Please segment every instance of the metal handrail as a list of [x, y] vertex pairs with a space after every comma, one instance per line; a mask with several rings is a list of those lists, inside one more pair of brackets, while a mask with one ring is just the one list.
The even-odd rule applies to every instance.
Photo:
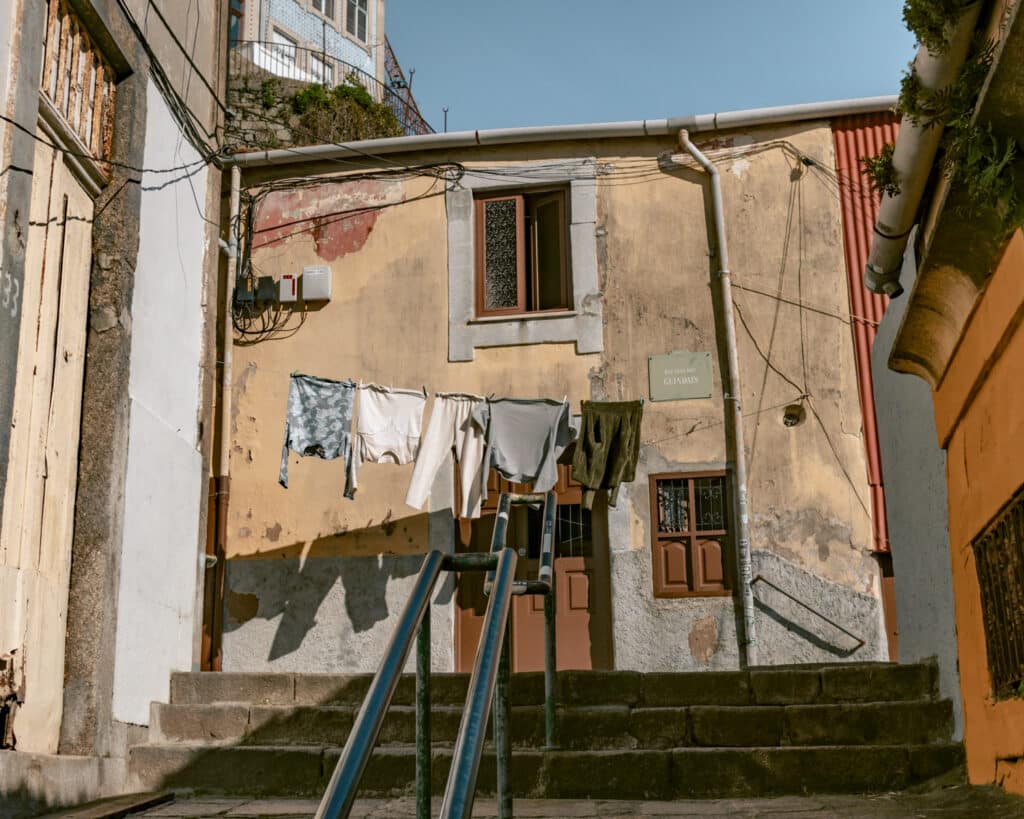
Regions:
[[[507, 641], [508, 623], [515, 569], [518, 556], [513, 549], [506, 548], [500, 553], [475, 660], [467, 700], [453, 754], [450, 773], [441, 807], [441, 818], [446, 819], [468, 819], [472, 813], [477, 777], [487, 721], [498, 672], [499, 656], [507, 656]], [[496, 711], [495, 718], [496, 745], [508, 744], [507, 718], [500, 738], [497, 723], [499, 717]], [[507, 756], [498, 762], [498, 777], [507, 782]]]
[[865, 639], [861, 638], [844, 627], [826, 616], [781, 587], [766, 578], [762, 575], [758, 574], [751, 581], [751, 586], [759, 582], [761, 582], [774, 589], [800, 606], [854, 640], [857, 644], [853, 651], [857, 651], [866, 644]]
[[[532, 495], [502, 494], [489, 553], [445, 554], [435, 550], [426, 556], [384, 656], [365, 697], [316, 814], [316, 819], [336, 819], [350, 815], [358, 784], [368, 764], [409, 653], [414, 634], [417, 639], [416, 676], [416, 802], [418, 819], [431, 816], [430, 652], [430, 598], [442, 571], [487, 571], [486, 591], [489, 599], [442, 805], [441, 817], [467, 819], [472, 811], [488, 713], [494, 703], [494, 738], [497, 754], [497, 781], [499, 816], [505, 819], [512, 816], [512, 799], [507, 777], [511, 753], [509, 696], [510, 660], [509, 618], [512, 595], [537, 594], [545, 595], [545, 747], [555, 747], [555, 665], [554, 590], [552, 582], [552, 548], [556, 499], [554, 492]], [[514, 575], [519, 554], [505, 545], [511, 504], [538, 505], [544, 503], [544, 530], [538, 580], [516, 581]]]
[[429, 617], [425, 618], [432, 591], [442, 569], [444, 556], [436, 550], [429, 553], [424, 560], [410, 596], [376, 674], [366, 695], [340, 758], [316, 813], [316, 819], [335, 819], [348, 816], [355, 798], [357, 786], [367, 765], [410, 650], [412, 639], [420, 622], [429, 622]]
[[[557, 505], [557, 495], [552, 491], [547, 493], [504, 493], [500, 496], [494, 530], [492, 534], [491, 554], [495, 555], [506, 546], [508, 526], [512, 504], [535, 506], [543, 502], [543, 524], [539, 567], [536, 580], [518, 580], [513, 583], [512, 595], [544, 595], [545, 653], [544, 657], [545, 717], [545, 748], [550, 749], [556, 747], [555, 689], [556, 663], [555, 594], [553, 579], [553, 548], [554, 528]], [[485, 594], [489, 593], [494, 573], [492, 569], [488, 573], [484, 586]], [[498, 711], [507, 711], [507, 703], [499, 696], [497, 703]], [[498, 793], [499, 803], [505, 797], [499, 783]]]

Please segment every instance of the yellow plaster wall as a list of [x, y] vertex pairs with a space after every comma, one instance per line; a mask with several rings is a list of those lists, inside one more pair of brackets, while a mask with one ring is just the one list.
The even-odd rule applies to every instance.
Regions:
[[[727, 460], [719, 349], [711, 292], [713, 243], [708, 231], [704, 176], [691, 168], [660, 172], [656, 154], [674, 149], [671, 140], [645, 140], [479, 149], [457, 158], [469, 166], [594, 155], [613, 172], [598, 184], [598, 272], [605, 295], [605, 352], [577, 356], [572, 343], [477, 350], [475, 362], [447, 362], [447, 251], [443, 196], [383, 209], [363, 249], [333, 262], [335, 296], [290, 337], [235, 349], [235, 397], [228, 557], [421, 551], [426, 540], [426, 517], [403, 503], [411, 467], [367, 466], [360, 475], [360, 492], [355, 502], [342, 501], [343, 466], [292, 456], [290, 491], [276, 485], [289, 373], [295, 369], [324, 376], [362, 378], [396, 385], [520, 396], [570, 397], [577, 412], [580, 398], [628, 399], [647, 395], [647, 356], [676, 349], [712, 351], [714, 364], [713, 399], [646, 404], [642, 438], [658, 462], [696, 465]], [[826, 122], [761, 132], [756, 153], [721, 164], [735, 283], [768, 295], [736, 289], [736, 301], [761, 353], [738, 321], [754, 548], [772, 549], [822, 577], [875, 594], [866, 478], [836, 182], [831, 132]], [[312, 237], [301, 235], [254, 255], [261, 273], [279, 273], [319, 262]], [[812, 395], [805, 422], [791, 429], [782, 425], [782, 408], [806, 389]], [[630, 547], [650, 547], [642, 516], [645, 488], [635, 494]], [[750, 146], [752, 137], [737, 134], [703, 142], [705, 150]], [[405, 181], [406, 200], [425, 190], [428, 182]], [[796, 160], [795, 149], [821, 165], [811, 169]]]
[[1024, 793], [1019, 761], [1024, 755], [1024, 699], [993, 700], [980, 595], [972, 543], [1024, 483], [1024, 462], [1015, 454], [1024, 451], [1024, 343], [1021, 321], [1024, 311], [1024, 236], [1017, 230], [976, 307], [945, 378], [934, 396], [940, 435], [948, 435], [947, 471], [950, 533], [960, 675], [964, 715], [964, 736], [970, 781], [978, 784], [1000, 782], [1006, 789]]

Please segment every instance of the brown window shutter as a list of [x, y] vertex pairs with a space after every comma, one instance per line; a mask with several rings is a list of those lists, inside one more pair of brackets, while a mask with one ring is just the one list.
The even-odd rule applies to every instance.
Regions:
[[697, 557], [698, 572], [695, 580], [694, 589], [702, 591], [722, 591], [727, 588], [723, 547], [721, 541], [713, 539], [698, 539], [696, 543], [695, 553]]
[[653, 550], [653, 567], [654, 593], [656, 597], [673, 597], [685, 595], [690, 589], [690, 563], [686, 541], [681, 540], [662, 540], [655, 542]]

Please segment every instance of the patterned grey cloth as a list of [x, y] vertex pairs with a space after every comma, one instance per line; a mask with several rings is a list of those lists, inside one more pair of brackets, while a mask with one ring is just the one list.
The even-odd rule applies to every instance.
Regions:
[[343, 457], [346, 462], [345, 498], [354, 497], [354, 462], [352, 449], [351, 428], [356, 384], [351, 381], [340, 381], [293, 373], [290, 383], [286, 423], [279, 478], [282, 487], [288, 488], [288, 449], [305, 456], [314, 456], [327, 460]]

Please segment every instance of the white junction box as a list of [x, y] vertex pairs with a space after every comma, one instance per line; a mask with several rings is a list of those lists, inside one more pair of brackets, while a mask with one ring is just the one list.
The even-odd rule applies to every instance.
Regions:
[[331, 271], [328, 266], [308, 266], [303, 268], [302, 281], [302, 296], [305, 301], [330, 300], [332, 288], [332, 280]]
[[290, 274], [283, 274], [279, 280], [279, 303], [292, 303], [297, 301], [297, 276]]

